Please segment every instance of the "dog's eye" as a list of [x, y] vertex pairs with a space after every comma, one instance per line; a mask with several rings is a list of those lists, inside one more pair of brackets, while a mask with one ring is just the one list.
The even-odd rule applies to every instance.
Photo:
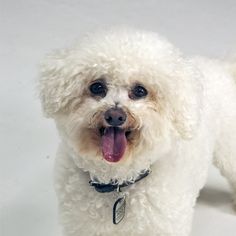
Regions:
[[139, 85], [135, 85], [132, 89], [130, 94], [129, 95], [130, 98], [134, 100], [136, 99], [143, 98], [147, 96], [148, 92], [143, 86]]
[[92, 95], [103, 97], [105, 97], [107, 92], [107, 88], [105, 84], [102, 82], [94, 82], [96, 83], [91, 84], [89, 88], [90, 91]]

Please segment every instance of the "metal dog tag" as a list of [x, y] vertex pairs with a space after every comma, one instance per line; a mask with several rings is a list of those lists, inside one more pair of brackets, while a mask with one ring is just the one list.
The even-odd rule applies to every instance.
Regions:
[[126, 203], [125, 195], [117, 199], [115, 203], [114, 202], [113, 211], [113, 224], [119, 224], [123, 219], [125, 215], [125, 211]]

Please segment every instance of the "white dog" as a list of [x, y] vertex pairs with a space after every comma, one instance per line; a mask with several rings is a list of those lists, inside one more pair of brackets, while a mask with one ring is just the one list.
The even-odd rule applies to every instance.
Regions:
[[200, 190], [205, 184], [209, 165], [212, 161], [227, 178], [236, 193], [236, 97], [235, 64], [201, 58], [185, 58], [178, 49], [157, 34], [129, 29], [116, 29], [87, 36], [80, 44], [68, 49], [55, 52], [47, 57], [43, 64], [40, 82], [41, 100], [45, 115], [54, 118], [61, 137], [61, 142], [56, 160], [55, 173], [56, 189], [59, 201], [59, 210], [65, 236], [108, 236], [123, 235], [136, 236], [140, 235], [175, 236], [185, 236], [190, 234], [194, 206]]

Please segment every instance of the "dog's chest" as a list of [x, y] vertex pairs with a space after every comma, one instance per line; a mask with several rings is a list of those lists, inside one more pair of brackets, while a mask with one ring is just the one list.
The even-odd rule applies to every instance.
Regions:
[[[67, 231], [70, 227], [70, 225], [77, 225], [77, 229], [81, 232], [85, 230], [86, 232], [90, 231], [88, 235], [103, 235], [101, 236], [110, 235], [123, 235], [131, 232], [137, 235], [144, 233], [144, 229], [150, 228], [150, 226], [155, 225], [155, 213], [156, 209], [153, 206], [155, 202], [155, 194], [152, 190], [147, 191], [145, 180], [141, 181], [141, 182], [128, 187], [122, 190], [122, 193], [113, 192], [109, 193], [102, 193], [96, 192], [94, 188], [90, 186], [87, 182], [80, 182], [81, 179], [73, 177], [74, 181], [71, 180], [64, 184], [63, 199], [60, 200], [60, 208], [62, 220], [67, 223], [66, 225]], [[120, 208], [117, 211], [117, 222], [122, 218], [122, 219], [118, 224], [114, 224], [114, 205], [118, 199], [123, 197], [125, 195], [125, 206], [121, 204]]]
[[55, 185], [59, 203], [59, 212], [61, 224], [63, 225], [64, 231], [64, 235], [67, 236], [92, 235], [90, 236], [125, 235], [134, 236], [141, 235], [155, 235], [157, 218], [159, 209], [157, 188], [152, 184], [156, 182], [153, 175], [148, 176], [136, 183], [121, 189], [126, 196], [125, 213], [124, 217], [120, 223], [115, 225], [113, 222], [113, 208], [116, 201], [121, 195], [114, 191], [109, 193], [99, 193], [89, 184], [90, 178], [87, 173], [77, 168], [70, 159], [61, 158], [63, 159], [58, 159], [56, 167]]

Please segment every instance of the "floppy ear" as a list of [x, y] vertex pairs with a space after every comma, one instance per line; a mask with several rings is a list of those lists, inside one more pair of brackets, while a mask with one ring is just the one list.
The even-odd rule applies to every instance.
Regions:
[[61, 110], [75, 97], [79, 99], [80, 95], [80, 89], [74, 89], [81, 85], [80, 84], [79, 75], [80, 67], [77, 60], [72, 57], [69, 50], [63, 50], [59, 51], [56, 51], [49, 55], [45, 57], [41, 64], [40, 69], [40, 76], [39, 85], [40, 97], [44, 113], [47, 117], [51, 117], [55, 114]]
[[193, 137], [197, 130], [200, 120], [202, 103], [203, 89], [201, 85], [200, 78], [201, 75], [197, 68], [195, 68], [187, 61], [182, 61], [182, 66], [180, 65], [177, 72], [174, 75], [171, 91], [171, 97], [169, 101], [171, 109], [171, 117], [173, 125], [178, 132], [181, 136], [181, 137], [185, 139], [189, 139]]

